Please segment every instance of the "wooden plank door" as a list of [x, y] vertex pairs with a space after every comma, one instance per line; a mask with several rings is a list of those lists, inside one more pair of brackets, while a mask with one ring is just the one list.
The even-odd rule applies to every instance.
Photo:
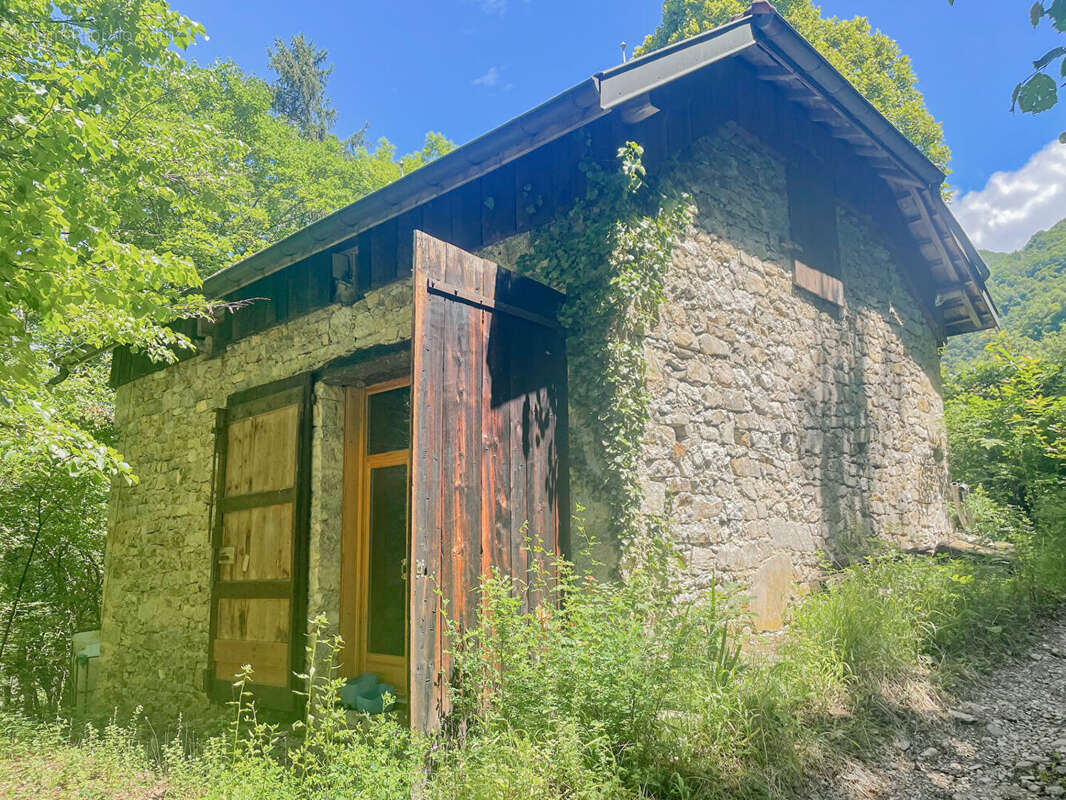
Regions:
[[235, 394], [218, 414], [210, 649], [206, 684], [211, 698], [223, 701], [232, 699], [234, 675], [247, 663], [254, 669], [252, 690], [259, 706], [294, 711], [297, 702], [295, 673], [303, 671], [309, 495], [311, 379], [306, 375]]
[[409, 694], [412, 727], [433, 731], [450, 709], [447, 688], [450, 666], [442, 608], [460, 628], [471, 623], [477, 611], [475, 599], [480, 577], [493, 569], [513, 576], [521, 587], [526, 581], [538, 548], [526, 546], [527, 537], [549, 554], [567, 550], [566, 369], [564, 333], [554, 320], [564, 296], [541, 284], [515, 275], [487, 261], [416, 230], [414, 252], [414, 321], [412, 343], [412, 469], [410, 595]]

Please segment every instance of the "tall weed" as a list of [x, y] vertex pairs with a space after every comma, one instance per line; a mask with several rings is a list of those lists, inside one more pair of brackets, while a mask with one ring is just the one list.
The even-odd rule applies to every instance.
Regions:
[[[764, 786], [772, 773], [774, 782], [789, 783], [798, 773], [792, 748], [797, 734], [792, 696], [778, 690], [776, 671], [742, 661], [736, 635], [746, 621], [738, 594], [718, 585], [700, 593], [685, 592], [668, 577], [672, 571], [654, 560], [632, 571], [624, 581], [604, 582], [578, 574], [565, 562], [554, 565], [555, 583], [535, 572], [524, 585], [500, 574], [485, 578], [481, 588], [481, 614], [471, 631], [453, 631], [457, 676], [455, 700], [456, 729], [465, 729], [478, 740], [520, 742], [533, 749], [557, 742], [555, 753], [601, 777], [597, 785], [665, 797], [735, 796], [747, 786]], [[524, 604], [529, 596], [546, 598], [531, 609]], [[570, 796], [566, 786], [556, 786], [557, 796]]]

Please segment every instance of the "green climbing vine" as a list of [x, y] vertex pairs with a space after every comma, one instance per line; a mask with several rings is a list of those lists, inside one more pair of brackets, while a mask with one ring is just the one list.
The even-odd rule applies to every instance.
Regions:
[[673, 249], [693, 217], [690, 196], [651, 185], [643, 163], [643, 147], [629, 141], [617, 152], [617, 162], [605, 164], [587, 160], [580, 166], [587, 179], [587, 190], [568, 213], [530, 235], [530, 249], [518, 259], [518, 269], [568, 293], [560, 321], [567, 328], [571, 405], [589, 415], [580, 421], [585, 445], [570, 448], [577, 467], [600, 481], [597, 489], [607, 506], [611, 527], [625, 549], [635, 543], [643, 528], [639, 509], [644, 495], [638, 474], [641, 445], [650, 413], [644, 340], [657, 319], [664, 296], [664, 279]]

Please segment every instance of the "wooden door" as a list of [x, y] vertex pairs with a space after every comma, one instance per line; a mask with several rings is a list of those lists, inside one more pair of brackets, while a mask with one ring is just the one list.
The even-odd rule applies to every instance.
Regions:
[[406, 377], [365, 387], [349, 387], [346, 391], [346, 418], [344, 479], [345, 515], [341, 553], [341, 631], [346, 643], [343, 664], [346, 674], [353, 676], [369, 671], [393, 687], [400, 698], [407, 698], [407, 645], [409, 513], [410, 485], [410, 378]]
[[294, 673], [302, 672], [304, 657], [304, 619], [306, 611], [307, 534], [309, 515], [310, 420], [311, 376], [302, 376], [232, 395], [225, 409], [218, 412], [213, 547], [212, 613], [207, 688], [213, 699], [231, 700], [234, 677], [246, 663], [254, 668], [252, 690], [259, 706], [293, 711], [296, 705]]
[[567, 550], [566, 371], [564, 336], [555, 319], [564, 296], [539, 283], [514, 275], [491, 262], [416, 231], [414, 253], [414, 321], [412, 343], [412, 464], [410, 610], [410, 710], [412, 727], [433, 731], [450, 708], [446, 689], [451, 670], [441, 605], [460, 628], [471, 623], [477, 609], [474, 601], [480, 577], [495, 568], [524, 584], [537, 549], [526, 546], [526, 537], [549, 554]]

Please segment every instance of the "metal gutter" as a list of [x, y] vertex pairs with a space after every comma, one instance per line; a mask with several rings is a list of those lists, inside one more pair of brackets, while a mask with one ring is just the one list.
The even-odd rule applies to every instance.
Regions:
[[596, 75], [600, 85], [600, 105], [607, 110], [646, 94], [685, 75], [740, 52], [757, 44], [749, 15], [745, 15], [719, 27], [637, 58]]

